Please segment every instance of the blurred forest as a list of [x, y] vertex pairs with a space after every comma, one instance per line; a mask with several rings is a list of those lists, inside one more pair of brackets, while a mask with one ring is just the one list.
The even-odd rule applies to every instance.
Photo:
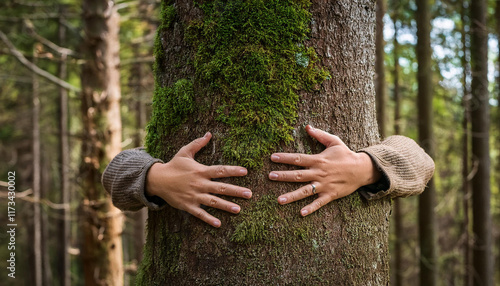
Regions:
[[[149, 117], [154, 84], [152, 69], [155, 32], [159, 22], [160, 0], [77, 1], [71, 0], [3, 0], [0, 4], [0, 189], [0, 267], [2, 285], [86, 285], [86, 264], [92, 257], [85, 254], [86, 221], [100, 215], [98, 205], [109, 201], [98, 184], [98, 175], [117, 151], [108, 151], [143, 146], [145, 124]], [[382, 138], [399, 133], [417, 140], [435, 158], [436, 170], [431, 188], [422, 196], [394, 200], [391, 221], [391, 284], [396, 285], [416, 285], [421, 281], [435, 281], [437, 285], [472, 285], [472, 280], [485, 274], [491, 282], [477, 285], [493, 285], [500, 280], [500, 123], [499, 97], [500, 91], [500, 1], [462, 1], [378, 0], [376, 82], [378, 119]], [[91, 65], [99, 51], [90, 32], [102, 28], [107, 33], [113, 30], [91, 17], [101, 17], [100, 12], [115, 13], [120, 19], [113, 24], [118, 34], [114, 49], [119, 47], [119, 58], [113, 59], [119, 77], [117, 101], [120, 107], [112, 112], [104, 95], [92, 90], [106, 89], [112, 82], [109, 77], [94, 80]], [[144, 211], [118, 214], [123, 219], [115, 222], [121, 228], [122, 260], [116, 266], [125, 286], [133, 284], [142, 253], [146, 215]], [[15, 223], [15, 279], [9, 278], [10, 228]], [[110, 139], [116, 130], [111, 126], [122, 126], [118, 147]], [[429, 113], [422, 114], [425, 103], [423, 89], [428, 91]], [[92, 229], [107, 238], [106, 229]], [[94, 168], [96, 173], [89, 177], [89, 168]], [[13, 190], [15, 176], [15, 196], [8, 191]], [[483, 38], [478, 30], [487, 31]], [[114, 4], [108, 9], [102, 8], [110, 3]], [[427, 20], [430, 29], [425, 30]]]

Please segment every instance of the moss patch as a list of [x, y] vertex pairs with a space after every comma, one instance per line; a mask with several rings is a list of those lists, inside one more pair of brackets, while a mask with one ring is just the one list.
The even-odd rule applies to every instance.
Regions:
[[250, 168], [261, 167], [262, 158], [281, 142], [289, 143], [293, 140], [291, 132], [297, 117], [298, 90], [312, 90], [327, 78], [328, 72], [318, 66], [318, 58], [313, 48], [307, 48], [303, 44], [307, 37], [312, 16], [308, 10], [310, 2], [294, 0], [244, 1], [224, 1], [216, 0], [197, 4], [204, 12], [203, 21], [194, 21], [187, 28], [186, 39], [196, 48], [194, 62], [197, 78], [210, 88], [209, 94], [222, 95], [221, 103], [217, 110], [219, 120], [229, 126], [229, 134], [225, 139], [223, 150], [224, 155], [229, 161]]

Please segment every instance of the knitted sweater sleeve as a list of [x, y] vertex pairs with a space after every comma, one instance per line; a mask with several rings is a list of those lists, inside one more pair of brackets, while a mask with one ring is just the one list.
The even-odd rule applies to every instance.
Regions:
[[152, 165], [156, 163], [164, 163], [159, 159], [152, 158], [143, 147], [121, 151], [109, 164], [106, 168], [102, 176], [101, 181], [105, 189], [111, 196], [113, 204], [122, 210], [136, 211], [146, 206], [150, 209], [155, 210], [159, 209], [167, 203], [158, 197], [147, 197], [145, 194], [145, 185], [147, 173]]
[[388, 196], [392, 198], [397, 197], [405, 197], [413, 195], [417, 195], [423, 192], [428, 182], [432, 177], [435, 169], [434, 161], [416, 142], [409, 138], [395, 135], [389, 137], [380, 144], [371, 146], [360, 150], [360, 152], [364, 152], [368, 154], [377, 167], [383, 173], [383, 178], [386, 182], [385, 189], [373, 191], [373, 187], [361, 187], [358, 191], [367, 199], [376, 199]]

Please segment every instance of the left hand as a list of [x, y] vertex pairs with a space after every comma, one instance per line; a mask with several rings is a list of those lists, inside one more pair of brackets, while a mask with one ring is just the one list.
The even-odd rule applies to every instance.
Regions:
[[[278, 197], [279, 204], [286, 204], [297, 201], [316, 194], [319, 196], [310, 204], [301, 209], [301, 216], [309, 215], [323, 206], [336, 199], [349, 195], [362, 186], [375, 183], [380, 179], [381, 175], [369, 156], [364, 152], [357, 153], [352, 151], [336, 136], [307, 125], [306, 130], [308, 134], [327, 147], [325, 150], [319, 154], [312, 155], [291, 153], [275, 153], [270, 156], [273, 162], [306, 167], [306, 169], [287, 171], [273, 171], [269, 174], [269, 178], [274, 181], [293, 182], [308, 182], [310, 183], [294, 191], [282, 195]], [[312, 185], [315, 186], [314, 194]]]

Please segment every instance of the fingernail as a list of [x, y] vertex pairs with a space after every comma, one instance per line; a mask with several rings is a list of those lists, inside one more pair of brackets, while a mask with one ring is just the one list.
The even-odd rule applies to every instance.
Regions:
[[232, 212], [237, 213], [241, 210], [240, 209], [239, 207], [232, 207], [231, 210]]
[[207, 132], [203, 137], [205, 138], [209, 136], [210, 132]]
[[272, 155], [271, 158], [272, 161], [277, 161], [281, 158], [280, 157], [276, 155]]
[[220, 227], [221, 223], [220, 221], [216, 220], [213, 222], [213, 226], [216, 227]]
[[278, 178], [278, 174], [271, 172], [269, 176], [270, 179], [277, 179]]
[[239, 170], [239, 172], [242, 176], [243, 175], [247, 174], [247, 170], [243, 168]]
[[283, 198], [279, 198], [279, 203], [281, 203], [282, 204], [287, 202], [287, 198], [285, 197], [281, 197]]
[[315, 131], [315, 128], [310, 125], [309, 126], [309, 130], [311, 131]]
[[309, 213], [307, 209], [303, 209], [301, 212], [301, 215], [304, 216], [305, 216]]
[[246, 192], [243, 192], [243, 197], [247, 198], [251, 198], [252, 194], [252, 193], [248, 191], [244, 191]]

